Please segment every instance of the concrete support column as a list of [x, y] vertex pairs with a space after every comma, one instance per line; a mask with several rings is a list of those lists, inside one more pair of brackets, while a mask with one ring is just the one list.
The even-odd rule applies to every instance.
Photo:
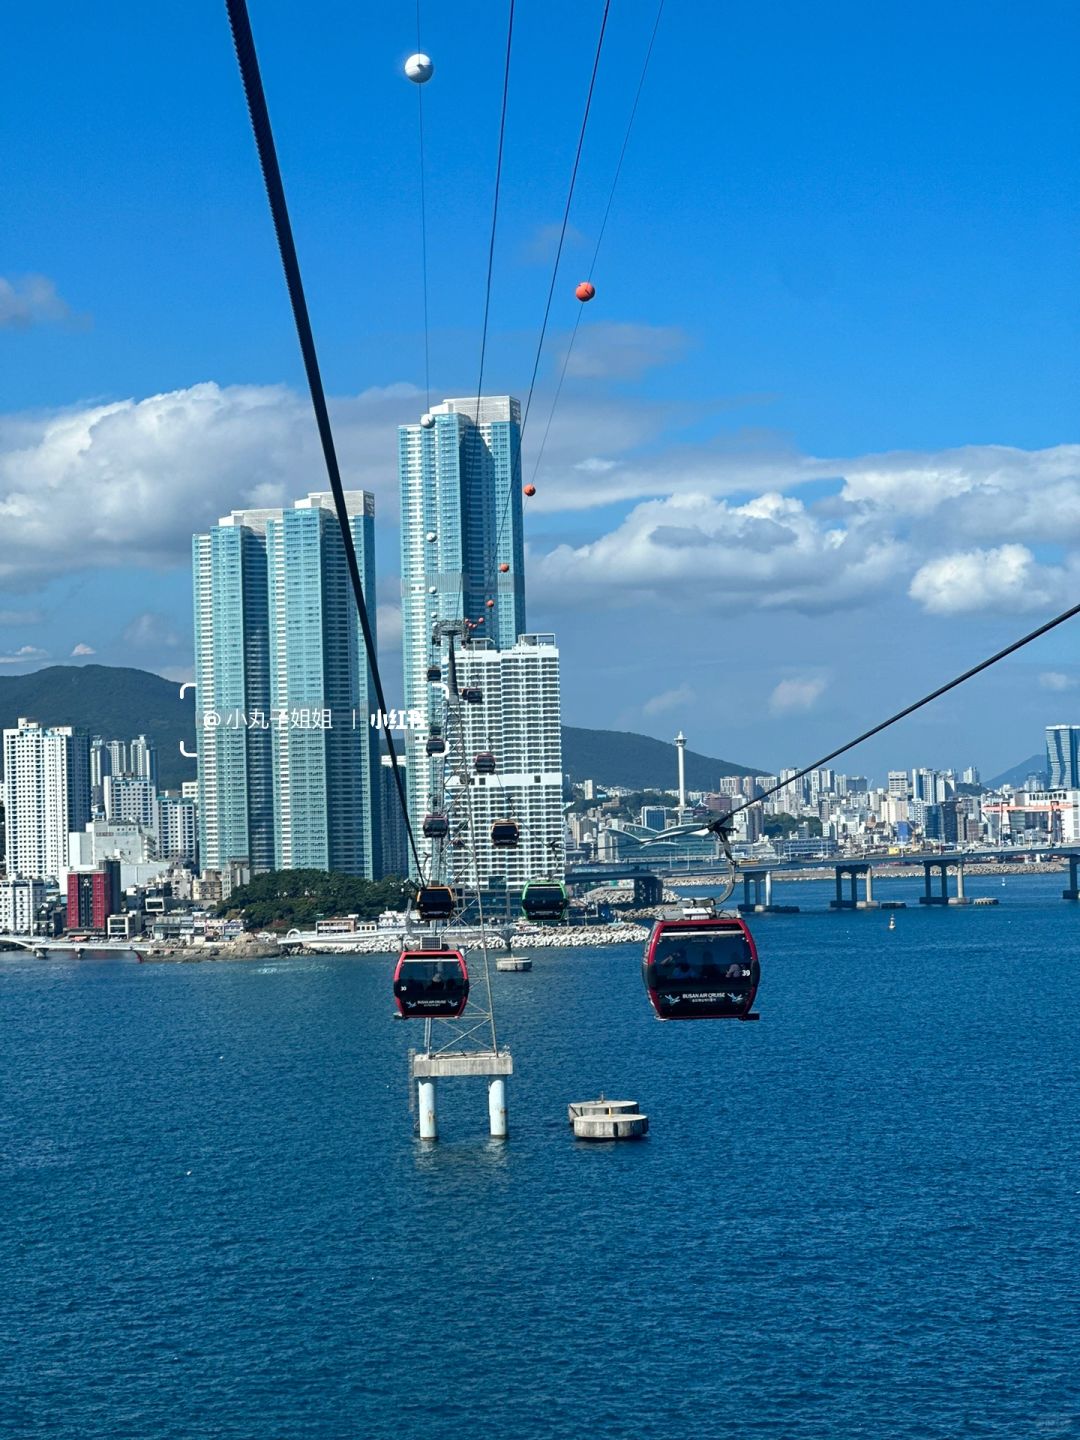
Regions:
[[841, 909], [843, 897], [842, 884], [842, 877], [843, 873], [841, 867], [837, 866], [835, 871], [836, 887], [836, 908]]
[[941, 897], [943, 905], [948, 903], [948, 892], [947, 879], [948, 867], [946, 863], [942, 862], [939, 867], [941, 883]]
[[488, 1098], [490, 1129], [490, 1135], [494, 1138], [505, 1139], [507, 1135], [507, 1117], [505, 1087], [505, 1080], [501, 1077], [494, 1077], [489, 1082]]
[[851, 909], [857, 908], [857, 873], [853, 870], [849, 872]]
[[930, 902], [932, 894], [931, 881], [931, 866], [929, 862], [924, 862], [924, 891], [926, 903]]
[[964, 868], [962, 864], [956, 866], [956, 899], [961, 900], [965, 899], [964, 888]]
[[766, 871], [764, 878], [764, 904], [767, 909], [772, 905], [772, 875], [771, 871]]
[[438, 1139], [437, 1128], [436, 1101], [436, 1082], [434, 1078], [420, 1078], [418, 1085], [419, 1132], [421, 1139], [434, 1141]]
[[868, 868], [865, 873], [865, 901], [868, 907], [873, 901], [873, 873], [871, 868]]

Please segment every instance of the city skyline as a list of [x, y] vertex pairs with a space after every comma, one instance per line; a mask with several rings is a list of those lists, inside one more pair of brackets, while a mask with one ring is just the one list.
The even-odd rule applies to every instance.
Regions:
[[[902, 35], [885, 16], [843, 5], [828, 16], [727, 17], [719, 101], [686, 84], [679, 27], [662, 25], [587, 309], [546, 444], [549, 408], [577, 310], [572, 291], [597, 235], [646, 31], [632, 9], [613, 19], [523, 453], [527, 479], [544, 453], [526, 518], [532, 629], [559, 633], [568, 720], [665, 736], [671, 719], [692, 723], [702, 748], [756, 766], [809, 758], [1005, 643], [1065, 602], [1079, 565], [1080, 458], [1073, 405], [1076, 175], [1066, 143], [1079, 109], [1064, 57], [1074, 52], [1080, 17], [1056, 10], [1037, 34], [1019, 17], [962, 4], [943, 17], [917, 4]], [[157, 40], [192, 79], [168, 123], [146, 117], [148, 143], [192, 145], [166, 184], [128, 138], [140, 20], [121, 35], [76, 19], [57, 36], [30, 10], [12, 18], [27, 65], [12, 81], [11, 237], [0, 280], [6, 411], [0, 418], [0, 499], [11, 544], [0, 579], [0, 675], [60, 662], [125, 660], [181, 680], [192, 675], [186, 544], [226, 509], [288, 504], [308, 490], [319, 456], [230, 65], [208, 14], [165, 16]], [[333, 5], [297, 37], [273, 14], [259, 22], [275, 118], [296, 185], [297, 223], [347, 484], [374, 492], [380, 509], [379, 596], [390, 689], [398, 689], [394, 434], [435, 396], [475, 394], [496, 113], [486, 85], [500, 42], [486, 27], [469, 42], [447, 15], [427, 19], [438, 73], [425, 90], [431, 182], [430, 397], [424, 374], [413, 90], [400, 76], [401, 24], [389, 10], [368, 17], [362, 46], [328, 44], [340, 17]], [[523, 395], [575, 136], [542, 123], [551, 87], [585, 87], [588, 58], [558, 44], [559, 15], [573, 27], [574, 7], [558, 4], [546, 20], [522, 16], [484, 389]], [[1014, 762], [1048, 698], [1080, 696], [1080, 673], [1064, 630], [906, 724], [911, 753], [939, 766], [972, 749], [990, 773]], [[54, 227], [38, 194], [45, 175], [78, 200], [76, 224]], [[325, 85], [326, 67], [361, 60], [368, 90]], [[389, 122], [377, 165], [363, 142], [368, 102]], [[717, 144], [724, 154], [722, 206], [697, 202], [714, 184]], [[681, 23], [715, 24], [710, 6], [691, 4]], [[197, 221], [210, 207], [240, 238]], [[910, 38], [933, 23], [933, 56]], [[890, 753], [883, 743], [863, 763], [884, 770]]]

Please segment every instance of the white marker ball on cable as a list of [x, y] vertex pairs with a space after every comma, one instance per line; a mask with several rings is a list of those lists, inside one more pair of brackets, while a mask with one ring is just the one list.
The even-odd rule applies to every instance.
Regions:
[[437, 539], [437, 535], [435, 531], [427, 531], [425, 539], [430, 543], [434, 543]]
[[407, 77], [416, 84], [424, 84], [432, 77], [434, 69], [433, 63], [428, 55], [421, 53], [417, 53], [410, 56], [405, 62], [404, 71]]
[[428, 587], [428, 591], [429, 595], [433, 595], [437, 594], [437, 586], [433, 585]]
[[420, 423], [423, 428], [432, 428], [435, 423], [435, 418], [431, 413], [426, 413], [421, 416]]

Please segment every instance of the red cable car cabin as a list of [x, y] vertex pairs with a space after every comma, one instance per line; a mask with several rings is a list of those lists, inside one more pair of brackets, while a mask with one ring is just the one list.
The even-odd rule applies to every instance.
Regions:
[[657, 921], [646, 947], [642, 964], [643, 980], [656, 1016], [662, 1020], [689, 1019], [721, 1019], [756, 1020], [760, 1017], [752, 1009], [759, 982], [760, 968], [755, 944], [748, 928], [739, 917], [723, 915], [710, 918]]
[[393, 991], [398, 1011], [403, 1018], [457, 1018], [464, 1012], [469, 992], [469, 978], [463, 953], [455, 950], [418, 950], [401, 952], [393, 977]]

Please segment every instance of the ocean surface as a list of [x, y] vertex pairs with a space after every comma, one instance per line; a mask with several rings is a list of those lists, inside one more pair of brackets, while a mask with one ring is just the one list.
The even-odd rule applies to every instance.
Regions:
[[[391, 1019], [389, 962], [365, 957], [143, 966], [126, 959], [0, 957], [0, 1435], [5, 1440], [346, 1440], [737, 1437], [750, 1440], [1080, 1436], [1080, 907], [1060, 900], [1063, 875], [968, 882], [1000, 906], [941, 912], [916, 907], [916, 882], [880, 881], [877, 896], [910, 901], [890, 934], [887, 913], [827, 914], [830, 885], [778, 884], [776, 899], [805, 913], [756, 919], [763, 974], [759, 1024], [655, 1022], [641, 987], [637, 947], [536, 952], [533, 972], [495, 976], [501, 1038], [514, 1052], [508, 1144], [487, 1139], [485, 1082], [441, 1082], [439, 1145], [421, 1146], [410, 1114], [405, 1055], [421, 1029]], [[637, 1099], [652, 1121], [647, 1142], [594, 1147], [572, 1140], [565, 1104], [599, 1093]]]

